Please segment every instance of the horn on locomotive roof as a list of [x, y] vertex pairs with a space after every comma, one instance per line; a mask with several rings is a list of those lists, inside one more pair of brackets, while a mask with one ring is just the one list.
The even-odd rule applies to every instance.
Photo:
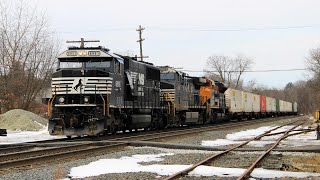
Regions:
[[80, 48], [84, 48], [84, 42], [101, 42], [98, 40], [84, 40], [84, 38], [80, 38], [82, 39], [79, 41], [66, 41], [66, 43], [80, 43]]

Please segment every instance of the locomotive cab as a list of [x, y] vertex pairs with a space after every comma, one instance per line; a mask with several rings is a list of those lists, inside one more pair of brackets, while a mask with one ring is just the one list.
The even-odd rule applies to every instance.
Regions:
[[122, 86], [123, 73], [124, 69], [123, 60], [120, 56], [110, 53], [108, 49], [100, 47], [71, 47], [60, 55], [58, 57], [58, 66], [52, 77], [52, 97], [49, 102], [49, 115], [51, 116], [49, 120], [49, 133], [53, 135], [63, 134], [67, 136], [76, 135], [95, 135], [103, 132], [106, 127], [106, 122], [110, 115], [109, 110], [110, 106], [119, 106], [123, 105]]

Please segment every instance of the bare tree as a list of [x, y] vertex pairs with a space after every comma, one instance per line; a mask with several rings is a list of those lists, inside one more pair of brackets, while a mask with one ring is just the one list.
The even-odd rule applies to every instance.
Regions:
[[44, 87], [44, 85], [50, 78], [55, 58], [58, 51], [57, 42], [53, 34], [48, 28], [48, 24], [45, 17], [37, 12], [35, 8], [31, 8], [27, 3], [21, 0], [17, 2], [3, 1], [0, 2], [0, 84], [1, 82], [0, 97], [2, 106], [5, 110], [9, 110], [15, 108], [29, 109], [31, 104], [39, 93]]
[[320, 48], [315, 48], [317, 49], [311, 49], [309, 53], [310, 55], [310, 56], [306, 58], [306, 64], [308, 69], [315, 74], [320, 74]]
[[241, 55], [238, 56], [234, 58], [227, 56], [213, 55], [208, 58], [207, 63], [206, 75], [210, 77], [213, 77], [222, 82], [227, 84], [231, 87], [238, 88], [242, 85], [241, 77], [245, 71], [250, 69], [251, 65], [253, 64], [253, 60], [251, 58]]
[[256, 80], [251, 80], [247, 82], [243, 89], [244, 90], [248, 92], [254, 92], [257, 85], [257, 84]]
[[233, 61], [235, 64], [235, 73], [237, 78], [236, 79], [236, 88], [238, 87], [240, 80], [241, 77], [245, 71], [250, 69], [250, 67], [253, 63], [253, 60], [251, 58], [241, 55], [237, 56]]
[[301, 108], [304, 108], [306, 112], [312, 112], [320, 109], [320, 88], [319, 84], [320, 80], [320, 47], [316, 48], [309, 51], [309, 57], [306, 58], [306, 65], [308, 69], [312, 74], [313, 77], [310, 78], [301, 89], [299, 100], [306, 102], [308, 102]]

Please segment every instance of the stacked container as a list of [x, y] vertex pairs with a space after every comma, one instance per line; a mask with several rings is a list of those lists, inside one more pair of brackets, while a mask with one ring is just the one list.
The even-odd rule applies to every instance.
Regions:
[[266, 96], [260, 96], [260, 112], [266, 112]]
[[242, 92], [242, 108], [244, 112], [253, 112], [253, 99], [254, 101], [253, 97], [254, 97], [252, 93], [246, 92]]
[[267, 97], [266, 98], [266, 112], [270, 113], [271, 112], [275, 112], [276, 110], [276, 99], [275, 98]]
[[243, 111], [242, 102], [242, 91], [230, 88], [228, 88], [225, 92], [226, 104], [228, 108], [229, 106], [229, 112], [234, 113], [242, 112]]

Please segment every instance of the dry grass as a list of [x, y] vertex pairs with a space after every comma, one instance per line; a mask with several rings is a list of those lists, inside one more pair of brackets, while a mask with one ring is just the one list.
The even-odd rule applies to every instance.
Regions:
[[60, 166], [62, 165], [57, 165], [55, 168], [53, 178], [53, 180], [59, 180], [65, 178], [66, 178], [66, 174], [65, 170]]
[[290, 159], [293, 166], [300, 170], [305, 172], [309, 172], [320, 173], [320, 156], [303, 157], [303, 156], [301, 157], [295, 157]]

